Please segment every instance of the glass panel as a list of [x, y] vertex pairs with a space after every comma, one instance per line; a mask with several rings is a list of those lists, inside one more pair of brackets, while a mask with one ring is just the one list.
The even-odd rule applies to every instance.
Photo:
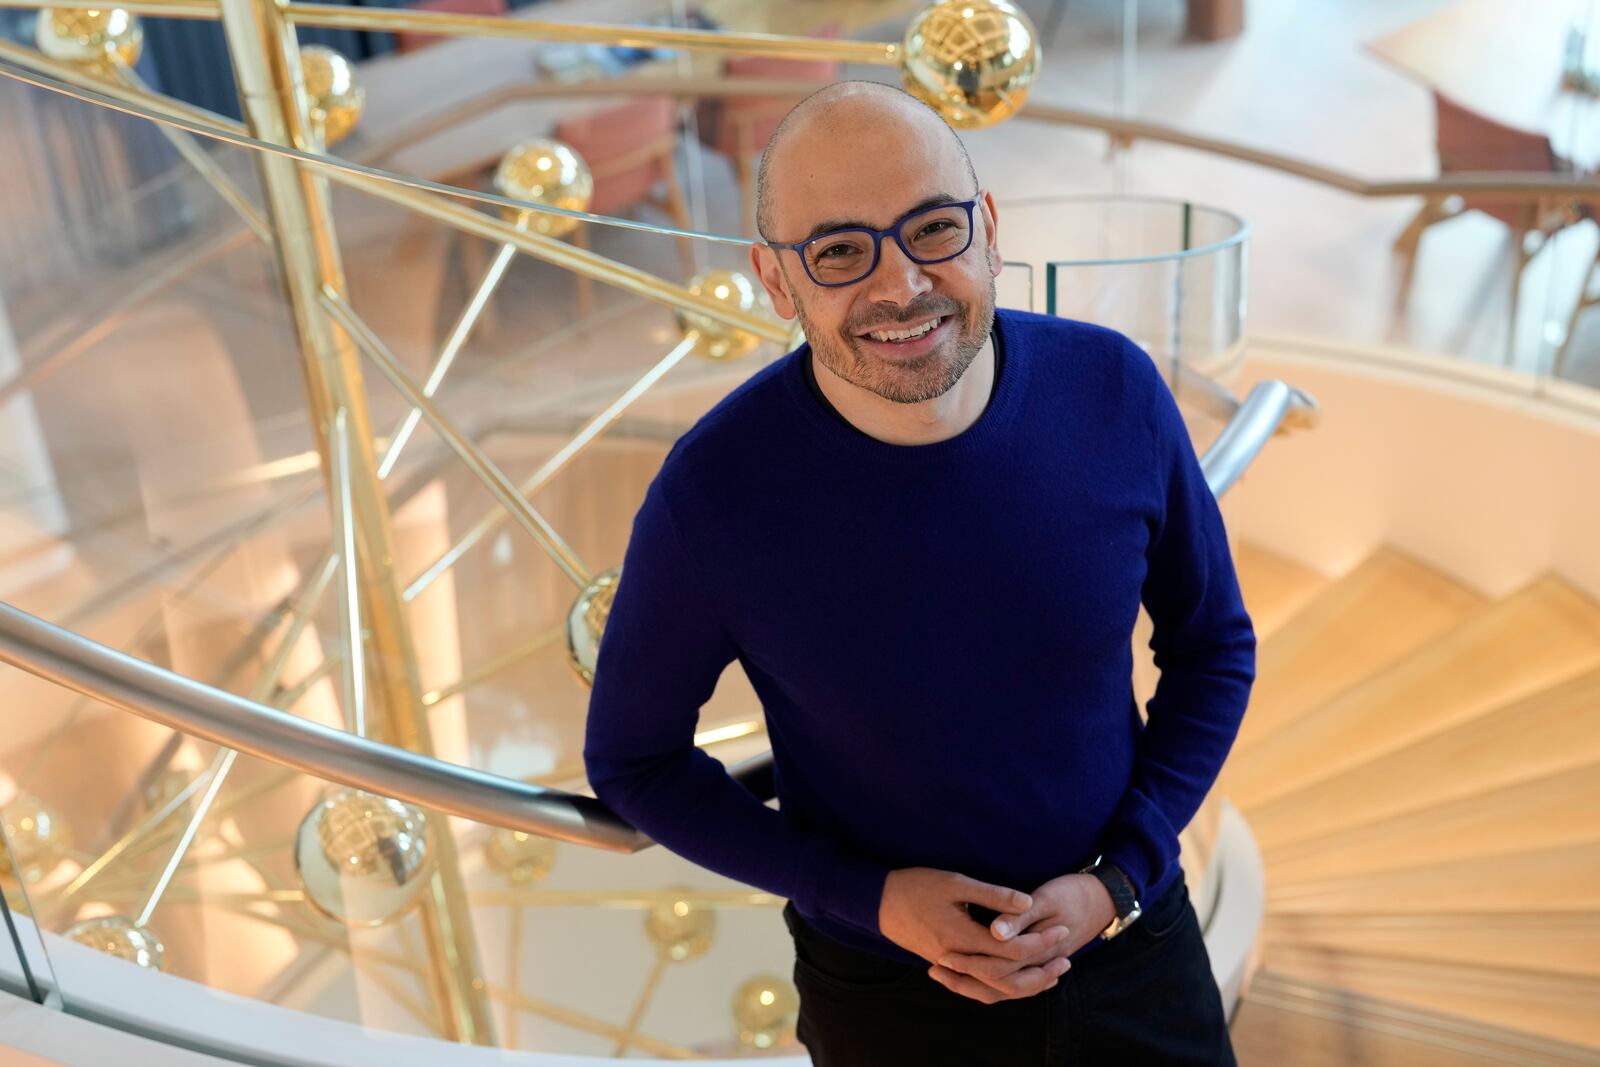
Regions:
[[32, 796], [16, 795], [13, 784], [5, 778], [6, 794], [0, 806], [0, 991], [45, 1004], [60, 1004], [60, 996], [29, 893], [29, 883], [47, 875], [58, 862], [65, 849], [64, 828], [55, 811]]
[[1044, 304], [1049, 313], [1108, 326], [1127, 334], [1161, 364], [1176, 387], [1178, 363], [1213, 378], [1223, 376], [1241, 358], [1243, 341], [1246, 229], [1241, 220], [1227, 213], [1181, 201], [1103, 197], [1019, 201], [1000, 206], [1002, 231], [1009, 234], [1007, 254], [1043, 264]]

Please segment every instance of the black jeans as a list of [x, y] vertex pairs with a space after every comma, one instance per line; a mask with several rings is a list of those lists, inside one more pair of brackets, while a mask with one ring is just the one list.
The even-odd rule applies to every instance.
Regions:
[[811, 926], [789, 903], [782, 912], [795, 944], [794, 980], [801, 999], [797, 1035], [817, 1067], [1098, 1067], [1236, 1067], [1224, 1009], [1186, 883], [1181, 876], [1125, 932], [1077, 959], [1055, 987], [1033, 996], [987, 1004], [952, 991], [928, 975], [928, 965], [904, 964], [844, 945]]

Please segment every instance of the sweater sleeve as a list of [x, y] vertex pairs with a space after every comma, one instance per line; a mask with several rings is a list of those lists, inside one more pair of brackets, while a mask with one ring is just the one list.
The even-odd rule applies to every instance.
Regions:
[[1255, 674], [1255, 634], [1243, 603], [1221, 514], [1203, 473], [1183, 419], [1172, 394], [1143, 351], [1131, 353], [1150, 368], [1156, 463], [1165, 501], [1164, 512], [1146, 547], [1147, 572], [1140, 596], [1153, 622], [1151, 646], [1160, 678], [1147, 708], [1147, 721], [1138, 738], [1130, 783], [1100, 839], [1098, 851], [1128, 875], [1142, 904], [1151, 885], [1179, 855], [1178, 833], [1191, 821], [1220, 772], [1239, 729]]
[[660, 845], [702, 867], [791, 900], [805, 913], [826, 913], [880, 937], [878, 913], [889, 867], [853, 851], [832, 837], [800, 828], [780, 810], [768, 807], [727, 773], [721, 763], [693, 743], [700, 710], [738, 649], [696, 573], [667, 498], [665, 467], [652, 483], [636, 517], [600, 645], [588, 711], [583, 756], [591, 788], [610, 809]]

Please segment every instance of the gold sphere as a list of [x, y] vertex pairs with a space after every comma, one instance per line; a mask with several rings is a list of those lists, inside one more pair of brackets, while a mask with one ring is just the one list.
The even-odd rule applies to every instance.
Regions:
[[788, 1042], [797, 1024], [799, 1011], [799, 994], [791, 982], [769, 974], [759, 974], [742, 983], [735, 992], [732, 1002], [733, 1016], [739, 1028], [740, 1046], [759, 1049], [769, 1049]]
[[110, 61], [130, 68], [137, 63], [142, 51], [142, 24], [137, 16], [124, 9], [51, 8], [40, 12], [37, 19], [35, 37], [39, 50], [52, 59], [76, 63], [98, 64]]
[[144, 968], [160, 971], [164, 969], [164, 945], [152, 931], [126, 917], [113, 915], [86, 920], [65, 929], [64, 934], [68, 939]]
[[[586, 162], [568, 145], [549, 139], [536, 139], [516, 145], [503, 156], [494, 176], [494, 187], [500, 195], [567, 210], [587, 211], [593, 195], [593, 177]], [[508, 219], [536, 233], [560, 238], [575, 229], [580, 220], [556, 214], [531, 210], [502, 209]]]
[[569, 612], [566, 631], [569, 661], [584, 683], [592, 687], [600, 644], [620, 577], [621, 567], [617, 566], [598, 573], [579, 594]]
[[[720, 360], [740, 357], [754, 351], [761, 339], [750, 332], [733, 328], [699, 313], [676, 309], [675, 317], [686, 338], [692, 336], [696, 338], [695, 353], [707, 358]], [[710, 269], [691, 277], [688, 287], [690, 292], [737, 310], [751, 312], [764, 308], [765, 302], [755, 283], [745, 273], [724, 269]]]
[[309, 903], [329, 917], [350, 926], [377, 927], [405, 914], [429, 879], [431, 859], [424, 813], [410, 804], [354, 789], [344, 789], [334, 792], [307, 814], [297, 831], [294, 848], [295, 865]]
[[349, 60], [340, 53], [328, 47], [319, 45], [302, 45], [300, 49], [300, 62], [308, 104], [308, 114], [314, 128], [320, 131], [323, 146], [330, 146], [345, 138], [355, 127], [364, 109], [365, 93]]
[[506, 874], [512, 882], [520, 885], [541, 881], [547, 878], [553, 866], [557, 844], [552, 838], [497, 827], [491, 834], [485, 846], [485, 855], [490, 865]]
[[66, 825], [51, 807], [36, 797], [23, 794], [0, 811], [0, 820], [4, 827], [4, 834], [23, 884], [34, 884], [47, 877], [61, 862], [70, 843], [70, 835]]
[[692, 903], [682, 897], [667, 900], [655, 906], [645, 915], [645, 934], [662, 955], [673, 961], [681, 962], [704, 954], [712, 946], [716, 915], [713, 909]]
[[908, 26], [902, 43], [902, 79], [906, 89], [938, 110], [956, 128], [980, 128], [999, 123], [1014, 114], [1023, 104], [1040, 65], [1040, 50], [1034, 28], [1025, 15], [1007, 0], [945, 0], [921, 12]]

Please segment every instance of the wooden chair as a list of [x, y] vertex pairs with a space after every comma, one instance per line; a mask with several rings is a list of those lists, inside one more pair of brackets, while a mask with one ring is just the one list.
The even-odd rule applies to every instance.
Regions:
[[[684, 195], [676, 174], [675, 156], [678, 140], [674, 101], [666, 96], [636, 99], [559, 122], [552, 136], [571, 147], [588, 164], [595, 184], [589, 212], [617, 216], [645, 202], [664, 211], [681, 230], [691, 228]], [[592, 309], [592, 282], [580, 275], [578, 285], [580, 314], [587, 316]], [[693, 250], [688, 238], [677, 239], [686, 277], [693, 272]], [[571, 237], [580, 247], [589, 248], [587, 226], [581, 223]]]
[[[504, 16], [510, 8], [507, 0], [418, 0], [408, 6], [414, 10], [460, 14]], [[448, 40], [445, 36], [409, 31], [400, 31], [395, 36], [396, 51], [403, 53], [411, 52]]]
[[[701, 101], [696, 113], [699, 138], [706, 146], [730, 159], [740, 190], [742, 217], [747, 225], [754, 217], [754, 159], [764, 148], [783, 117], [797, 101], [793, 98], [766, 96], [725, 96]], [[726, 60], [723, 75], [730, 78], [763, 78], [815, 82], [819, 87], [838, 79], [840, 63], [830, 60], [802, 60], [766, 57], [744, 57]], [[828, 38], [837, 37], [839, 26], [831, 23], [817, 30], [814, 36]]]
[[[1511, 280], [1507, 354], [1515, 341], [1521, 279], [1527, 264], [1552, 234], [1588, 215], [1587, 208], [1575, 209], [1569, 198], [1553, 196], [1519, 201], [1471, 195], [1456, 197], [1430, 196], [1393, 244], [1405, 261], [1397, 302], [1405, 301], [1414, 275], [1416, 253], [1423, 232], [1433, 224], [1476, 210], [1504, 224], [1511, 236], [1515, 265]], [[1441, 175], [1472, 172], [1571, 173], [1572, 165], [1554, 151], [1548, 136], [1504, 125], [1464, 106], [1435, 90], [1437, 148]], [[1538, 234], [1537, 244], [1529, 250], [1529, 236]]]

